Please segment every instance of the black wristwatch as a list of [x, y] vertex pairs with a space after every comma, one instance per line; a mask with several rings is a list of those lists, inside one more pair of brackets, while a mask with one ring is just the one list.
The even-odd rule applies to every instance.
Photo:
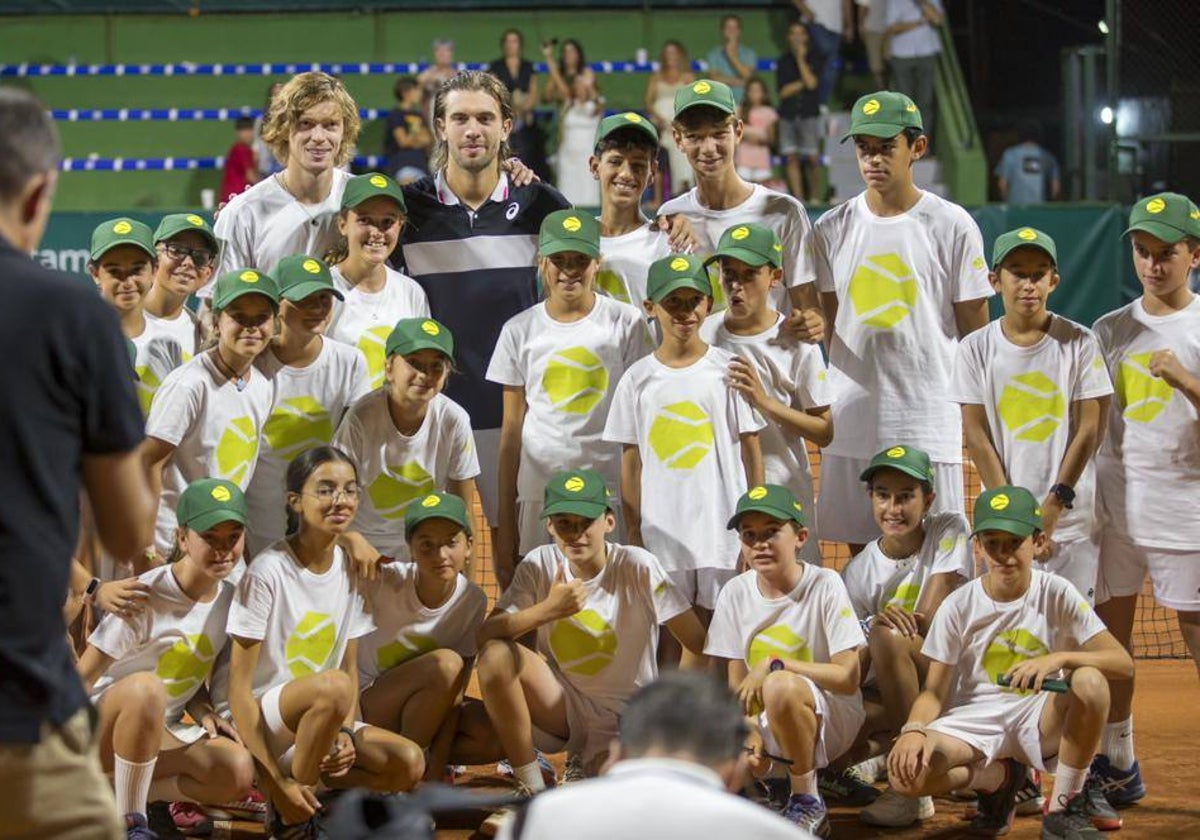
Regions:
[[785, 669], [785, 662], [780, 658], [776, 657], [772, 657], [769, 666], [769, 672], [773, 672], [780, 671]]
[[93, 577], [86, 586], [83, 596], [83, 600], [90, 604], [94, 604], [95, 596], [101, 584], [101, 580], [97, 577]]
[[1061, 483], [1053, 485], [1050, 489], [1050, 493], [1054, 495], [1062, 504], [1065, 509], [1072, 509], [1076, 494], [1075, 490], [1071, 486]]

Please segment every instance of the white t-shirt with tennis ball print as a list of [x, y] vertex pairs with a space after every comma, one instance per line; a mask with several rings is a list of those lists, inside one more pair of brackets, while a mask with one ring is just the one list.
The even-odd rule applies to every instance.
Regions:
[[888, 557], [880, 548], [878, 539], [872, 541], [843, 568], [842, 577], [858, 619], [865, 619], [881, 612], [886, 606], [893, 605], [911, 613], [915, 611], [926, 583], [933, 574], [955, 573], [967, 580], [974, 578], [974, 561], [969, 539], [970, 528], [965, 516], [956, 512], [931, 513], [925, 520], [925, 537], [916, 554], [898, 560]]
[[[801, 342], [779, 333], [785, 317], [780, 315], [772, 327], [756, 335], [735, 335], [724, 326], [724, 313], [717, 313], [706, 318], [699, 333], [707, 343], [727, 351], [754, 366], [768, 395], [796, 410], [803, 411], [830, 406], [833, 400], [825, 363], [818, 346]], [[815, 548], [818, 535], [815, 520], [813, 479], [805, 441], [801, 437], [783, 429], [779, 424], [769, 420], [760, 435], [765, 481], [787, 487], [802, 504], [811, 533], [809, 539]]]
[[747, 484], [741, 455], [740, 434], [759, 432], [766, 424], [746, 400], [725, 383], [731, 353], [711, 346], [704, 357], [686, 368], [670, 368], [650, 355], [633, 364], [618, 383], [603, 435], [606, 441], [637, 446], [641, 456], [641, 534], [645, 546], [668, 571], [735, 568], [739, 554], [739, 538], [725, 526]]
[[631, 304], [642, 312], [641, 307], [647, 296], [647, 279], [650, 265], [670, 253], [669, 240], [665, 232], [644, 224], [626, 233], [616, 236], [602, 236], [600, 240], [600, 263], [596, 278], [596, 290], [618, 301]]
[[1069, 580], [1034, 568], [1028, 592], [1017, 600], [996, 603], [983, 589], [983, 576], [956, 590], [945, 599], [934, 616], [922, 649], [923, 654], [933, 660], [955, 667], [954, 683], [943, 711], [971, 703], [984, 702], [1002, 706], [1029, 694], [998, 686], [996, 680], [1019, 662], [1058, 651], [1076, 649], [1107, 628]]
[[[749, 197], [737, 206], [722, 210], [714, 210], [701, 205], [697, 187], [663, 204], [658, 211], [659, 217], [682, 213], [690, 221], [695, 235], [700, 241], [699, 252], [708, 254], [714, 252], [723, 232], [737, 224], [757, 223], [771, 229], [778, 235], [782, 247], [783, 261], [783, 284], [771, 291], [772, 305], [781, 312], [790, 312], [792, 307], [789, 298], [789, 290], [816, 281], [811, 241], [812, 227], [806, 210], [800, 200], [755, 183]], [[714, 266], [709, 273], [716, 278]]]
[[169, 373], [156, 393], [146, 425], [146, 434], [164, 441], [177, 447], [163, 468], [162, 491], [158, 510], [155, 539], [158, 550], [168, 556], [174, 544], [177, 525], [175, 510], [179, 496], [190, 482], [203, 478], [224, 478], [244, 489], [249, 486], [257, 464], [261, 432], [272, 407], [274, 390], [272, 381], [251, 367], [244, 390], [219, 370], [207, 352]]
[[[1071, 438], [1071, 403], [1082, 400], [1101, 398], [1114, 393], [1097, 341], [1090, 329], [1053, 314], [1047, 333], [1035, 346], [1019, 347], [1005, 337], [999, 320], [967, 336], [959, 345], [949, 397], [957, 403], [982, 405], [986, 411], [990, 435], [1011, 484], [1029, 489], [1041, 499], [1057, 481], [1057, 474]], [[1062, 513], [1053, 535], [1055, 540], [1064, 542], [1091, 538], [1098, 524], [1095, 514], [1095, 474], [1091, 459], [1075, 484], [1076, 497], [1073, 508]]]
[[599, 295], [590, 314], [570, 324], [552, 319], [543, 302], [511, 318], [503, 327], [487, 370], [487, 378], [502, 385], [524, 387], [527, 409], [521, 435], [522, 450], [518, 475], [518, 501], [539, 502], [549, 478], [561, 470], [589, 467], [599, 472], [616, 499], [619, 486], [621, 446], [601, 439], [613, 392], [626, 369], [651, 350], [641, 314], [633, 307]]
[[358, 348], [366, 359], [369, 375], [370, 388], [385, 384], [386, 342], [397, 320], [430, 316], [428, 300], [424, 291], [414, 280], [386, 266], [386, 279], [384, 288], [377, 292], [368, 292], [349, 283], [336, 267], [330, 271], [335, 286], [344, 296], [344, 301], [335, 300], [331, 319], [325, 333], [327, 337]]
[[416, 590], [417, 567], [415, 562], [395, 562], [381, 566], [376, 581], [362, 583], [366, 604], [376, 626], [374, 631], [360, 640], [358, 650], [360, 689], [366, 689], [384, 672], [426, 653], [439, 649], [452, 649], [465, 660], [476, 655], [476, 633], [483, 622], [487, 608], [487, 597], [483, 590], [460, 574], [455, 579], [455, 590], [445, 603], [435, 608], [426, 607], [418, 598]]
[[337, 218], [346, 184], [352, 176], [347, 170], [333, 169], [330, 193], [322, 203], [314, 205], [302, 204], [281, 184], [282, 173], [268, 177], [231, 199], [221, 211], [214, 225], [214, 232], [221, 246], [218, 268], [210, 282], [196, 293], [200, 298], [211, 298], [217, 276], [241, 268], [251, 268], [271, 274], [282, 258], [297, 254], [307, 254], [322, 257], [338, 242]]
[[1200, 297], [1196, 297], [1185, 309], [1167, 316], [1148, 315], [1139, 299], [1097, 321], [1094, 328], [1116, 390], [1107, 424], [1107, 436], [1096, 459], [1102, 508], [1114, 530], [1139, 545], [1159, 549], [1196, 552], [1200, 547], [1200, 522], [1195, 509], [1196, 488], [1200, 478], [1200, 414], [1187, 398], [1148, 370], [1153, 352], [1170, 349], [1183, 367], [1194, 375], [1200, 371]]
[[[115, 661], [96, 682], [91, 693], [93, 703], [114, 683], [132, 674], [151, 672], [160, 679], [166, 691], [167, 703], [164, 724], [184, 736], [193, 728], [181, 722], [186, 704], [208, 678], [217, 656], [226, 645], [226, 622], [236, 586], [227, 580], [218, 583], [215, 596], [207, 602], [194, 601], [181, 590], [170, 565], [151, 570], [138, 577], [149, 589], [143, 612], [128, 618], [108, 614], [87, 639], [89, 644]], [[195, 737], [184, 737], [190, 742]]]
[[171, 371], [183, 364], [183, 352], [179, 343], [173, 337], [145, 328], [137, 338], [131, 339], [136, 351], [134, 363], [134, 369], [137, 375], [136, 389], [139, 402], [144, 416], [148, 416], [153, 398], [158, 389]]
[[830, 355], [835, 437], [825, 453], [862, 460], [900, 440], [926, 451], [935, 462], [961, 462], [961, 413], [948, 394], [958, 335], [953, 304], [992, 296], [979, 228], [965, 209], [926, 191], [910, 210], [895, 217], [877, 217], [868, 209], [864, 193], [836, 207], [817, 220], [812, 241], [820, 293], [836, 293], [838, 304]]
[[[690, 609], [690, 605], [674, 586], [655, 557], [643, 549], [609, 543], [605, 567], [594, 578], [582, 581], [586, 595], [583, 609], [571, 617], [540, 626], [537, 632], [537, 650], [544, 655], [560, 679], [609, 712], [618, 713], [633, 690], [657, 678], [657, 627]], [[567, 583], [575, 579], [568, 561], [554, 544], [533, 549], [517, 566], [512, 583], [499, 598], [495, 608], [511, 614], [527, 608], [546, 599], [561, 563]]]
[[335, 547], [332, 565], [324, 574], [315, 574], [301, 565], [284, 540], [254, 557], [238, 587], [229, 614], [227, 635], [262, 642], [252, 682], [252, 693], [257, 698], [272, 688], [309, 675], [341, 667], [349, 640], [363, 638], [375, 628], [366, 607], [360, 585], [342, 548]]
[[146, 323], [146, 331], [173, 339], [180, 345], [184, 362], [190, 361], [200, 349], [200, 335], [198, 322], [194, 313], [185, 306], [172, 318], [160, 318], [148, 312], [143, 313]]
[[437, 394], [429, 404], [424, 421], [415, 434], [408, 436], [398, 431], [389, 413], [386, 387], [372, 392], [351, 406], [334, 436], [334, 444], [348, 454], [357, 464], [360, 490], [359, 506], [354, 526], [380, 553], [402, 560], [410, 558], [404, 535], [404, 518], [408, 505], [433, 491], [446, 491], [447, 483], [476, 477], [481, 472], [466, 410], [443, 394]]
[[246, 492], [248, 520], [247, 553], [251, 557], [286, 536], [286, 471], [291, 460], [308, 449], [331, 443], [336, 428], [348, 407], [369, 392], [365, 360], [357, 350], [339, 342], [324, 340], [318, 357], [308, 366], [301, 368], [283, 365], [270, 349], [256, 359], [255, 365], [262, 374], [273, 381], [275, 390], [274, 406], [263, 427], [257, 468]]

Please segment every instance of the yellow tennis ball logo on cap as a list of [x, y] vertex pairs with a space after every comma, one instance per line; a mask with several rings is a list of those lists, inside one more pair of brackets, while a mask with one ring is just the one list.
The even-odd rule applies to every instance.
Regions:
[[308, 273], [313, 274], [320, 274], [320, 264], [315, 259], [307, 259], [302, 264], [302, 269]]
[[909, 102], [905, 108], [906, 112], [913, 113], [917, 112], [917, 107], [915, 103]]
[[748, 237], [750, 232], [748, 228], [744, 226], [735, 229], [731, 234], [732, 239], [740, 241]]
[[774, 251], [778, 252], [782, 252], [782, 247], [780, 243], [775, 243], [772, 247]]
[[562, 227], [569, 232], [575, 233], [581, 229], [581, 222], [579, 218], [575, 216], [569, 216], [563, 220]]
[[1150, 371], [1151, 352], [1130, 355], [1121, 362], [1114, 385], [1118, 401], [1122, 408], [1123, 417], [1127, 420], [1143, 424], [1152, 422], [1164, 411], [1174, 398], [1174, 390], [1166, 381], [1152, 375]]
[[185, 219], [188, 223], [194, 226], [203, 226], [204, 222], [202, 218], [194, 214], [190, 214], [185, 217]]
[[337, 643], [336, 626], [330, 615], [309, 610], [305, 614], [287, 639], [285, 645], [285, 662], [294, 679], [325, 670], [329, 659]]
[[239, 280], [248, 283], [257, 283], [260, 279], [258, 273], [252, 270], [245, 270], [239, 276]]
[[583, 490], [585, 486], [585, 480], [577, 476], [572, 476], [565, 481], [564, 488], [567, 492], [577, 493]]
[[1023, 228], [1017, 234], [1018, 238], [1025, 241], [1035, 241], [1038, 237], [1036, 231], [1030, 228]]
[[868, 115], [872, 115], [878, 112], [881, 108], [879, 101], [875, 99], [871, 99], [862, 105], [862, 113]]
[[1159, 198], [1149, 200], [1145, 207], [1146, 212], [1153, 214], [1158, 214], [1164, 211], [1166, 207], [1166, 204], [1164, 200]]
[[132, 230], [132, 226], [128, 221], [122, 220], [113, 225], [112, 231], [117, 234], [122, 235], [130, 233]]
[[643, 120], [637, 113], [629, 112], [624, 115], [624, 119], [631, 123], [639, 123]]
[[990, 500], [989, 505], [993, 510], [1000, 511], [1006, 510], [1010, 503], [1010, 500], [1007, 494], [999, 493]]
[[602, 361], [596, 354], [583, 347], [570, 347], [554, 353], [549, 360], [541, 380], [542, 388], [555, 411], [579, 415], [587, 414], [601, 402], [608, 390], [609, 374]]
[[421, 501], [421, 506], [425, 508], [429, 508], [437, 506], [440, 502], [440, 497], [435, 494], [431, 494]]
[[228, 488], [224, 486], [216, 486], [210, 491], [210, 497], [219, 502], [228, 502], [231, 498], [232, 495]]
[[706, 94], [712, 91], [712, 86], [706, 81], [700, 81], [695, 83], [692, 89], [696, 94]]
[[1067, 402], [1058, 386], [1046, 375], [1036, 370], [1012, 377], [1004, 387], [997, 405], [997, 411], [1004, 425], [1014, 432], [1017, 440], [1042, 442], [1051, 436], [1061, 425], [1066, 416]]
[[426, 320], [422, 322], [421, 327], [422, 331], [431, 336], [436, 336], [440, 334], [440, 329], [437, 323], [431, 320]]
[[[432, 507], [438, 503], [438, 496], [430, 493], [434, 488], [434, 479], [421, 465], [414, 461], [410, 461], [397, 466], [387, 465], [367, 487], [367, 493], [377, 514], [386, 520], [397, 520], [402, 519], [408, 506], [418, 499], [422, 499], [421, 505]], [[431, 498], [433, 503], [427, 505]]]
[[689, 261], [683, 257], [674, 258], [669, 265], [672, 270], [678, 272], [682, 272], [688, 270], [690, 266]]
[[803, 507], [800, 502], [793, 502], [793, 508], [797, 511], [802, 511]]
[[763, 486], [756, 486], [747, 493], [748, 497], [752, 500], [760, 500], [767, 496], [768, 490]]
[[901, 446], [895, 446], [886, 451], [886, 456], [893, 459], [896, 459], [904, 457], [906, 453], [906, 449]]
[[654, 453], [669, 469], [690, 470], [697, 466], [713, 449], [714, 433], [708, 415], [694, 403], [686, 401], [668, 405], [659, 410], [651, 426], [648, 436], [648, 441]]
[[549, 640], [551, 651], [560, 667], [566, 672], [586, 676], [595, 676], [608, 667], [614, 659], [618, 644], [617, 636], [611, 625], [595, 611], [590, 609], [580, 611], [570, 618], [556, 621], [550, 633]]
[[908, 317], [916, 303], [918, 295], [918, 282], [912, 271], [897, 254], [889, 253], [869, 257], [854, 272], [849, 283], [849, 294], [853, 310], [865, 326], [889, 330]]
[[387, 187], [387, 179], [381, 175], [375, 175], [369, 178], [369, 183], [376, 188], [383, 188]]

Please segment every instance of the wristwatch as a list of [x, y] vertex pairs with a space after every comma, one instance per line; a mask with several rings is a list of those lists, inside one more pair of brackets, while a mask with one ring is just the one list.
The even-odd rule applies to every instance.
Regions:
[[773, 672], [780, 671], [785, 669], [784, 661], [778, 657], [772, 657], [769, 666], [769, 672]]
[[94, 604], [95, 600], [95, 596], [101, 584], [101, 580], [97, 577], [92, 577], [86, 587], [83, 594], [83, 600], [89, 604]]
[[1074, 488], [1066, 484], [1059, 483], [1054, 485], [1050, 489], [1050, 493], [1058, 499], [1066, 509], [1072, 509], [1076, 494]]

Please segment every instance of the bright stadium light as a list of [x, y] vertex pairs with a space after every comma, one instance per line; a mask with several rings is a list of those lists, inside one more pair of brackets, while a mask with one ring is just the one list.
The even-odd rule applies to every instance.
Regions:
[[1099, 118], [1102, 123], [1106, 125], [1111, 125], [1114, 120], [1114, 112], [1112, 108], [1108, 106], [1104, 106], [1100, 111]]
[[1108, 35], [1110, 31], [1109, 26], [1105, 20], [1102, 19], [1098, 21], [1098, 26], [1099, 32], [1103, 35]]

